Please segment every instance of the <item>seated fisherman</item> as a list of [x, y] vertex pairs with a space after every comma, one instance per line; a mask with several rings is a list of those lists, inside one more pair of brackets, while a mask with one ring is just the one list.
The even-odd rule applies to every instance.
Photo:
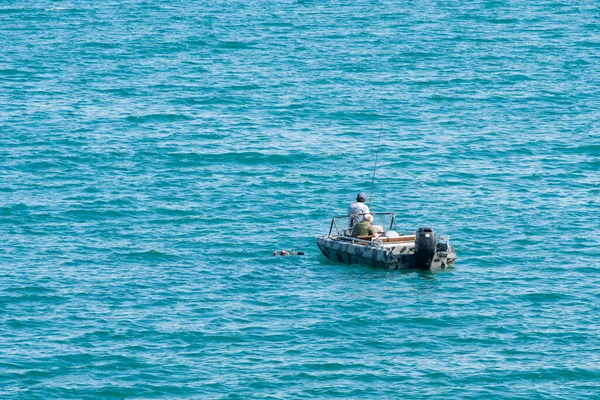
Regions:
[[378, 237], [379, 235], [377, 232], [376, 228], [372, 225], [373, 217], [371, 214], [366, 214], [362, 222], [357, 223], [353, 228], [352, 234], [354, 237], [363, 236], [369, 236]]
[[356, 202], [350, 204], [348, 208], [348, 215], [350, 216], [349, 227], [352, 227], [358, 223], [363, 221], [365, 215], [362, 214], [367, 214], [370, 212], [369, 207], [365, 204], [366, 198], [366, 194], [363, 192], [361, 192], [357, 195]]

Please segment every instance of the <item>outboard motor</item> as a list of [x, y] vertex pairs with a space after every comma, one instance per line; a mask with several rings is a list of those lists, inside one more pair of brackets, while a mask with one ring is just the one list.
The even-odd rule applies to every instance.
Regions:
[[436, 250], [436, 236], [434, 231], [432, 228], [424, 227], [417, 228], [415, 243], [415, 267], [421, 269], [429, 269]]

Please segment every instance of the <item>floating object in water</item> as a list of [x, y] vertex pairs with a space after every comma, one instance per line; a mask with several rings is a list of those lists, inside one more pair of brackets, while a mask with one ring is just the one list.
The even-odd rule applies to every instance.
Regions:
[[333, 217], [328, 236], [317, 237], [317, 244], [324, 255], [330, 260], [348, 264], [365, 264], [385, 268], [390, 270], [403, 269], [420, 269], [424, 270], [445, 268], [453, 265], [457, 256], [453, 246], [449, 244], [449, 236], [445, 235], [439, 236], [436, 241], [436, 234], [432, 228], [419, 228], [414, 235], [408, 235], [404, 236], [397, 232], [395, 213], [370, 213], [374, 215], [383, 215], [392, 217], [389, 230], [380, 236], [366, 236], [352, 237], [347, 228], [340, 232], [337, 225], [340, 220], [346, 219], [343, 223], [347, 224], [349, 216]]
[[280, 252], [274, 251], [273, 254], [275, 256], [279, 255], [282, 256], [287, 256], [291, 255], [294, 256], [298, 255], [298, 256], [306, 254], [304, 252], [300, 251], [294, 251], [296, 250], [291, 251], [281, 250]]

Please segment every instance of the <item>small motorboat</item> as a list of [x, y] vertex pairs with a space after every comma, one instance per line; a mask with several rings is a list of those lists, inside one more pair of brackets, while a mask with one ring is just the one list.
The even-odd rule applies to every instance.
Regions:
[[414, 235], [402, 235], [397, 228], [395, 214], [388, 212], [384, 213], [371, 213], [378, 221], [382, 218], [389, 221], [389, 227], [386, 232], [382, 226], [378, 226], [383, 232], [379, 237], [367, 236], [352, 237], [352, 228], [339, 229], [339, 226], [349, 226], [350, 216], [333, 217], [328, 236], [317, 237], [317, 243], [322, 253], [329, 259], [333, 261], [348, 264], [366, 264], [391, 270], [408, 269], [444, 269], [453, 265], [457, 257], [454, 247], [449, 244], [449, 235], [442, 235], [436, 238], [433, 228], [425, 227], [418, 228]]

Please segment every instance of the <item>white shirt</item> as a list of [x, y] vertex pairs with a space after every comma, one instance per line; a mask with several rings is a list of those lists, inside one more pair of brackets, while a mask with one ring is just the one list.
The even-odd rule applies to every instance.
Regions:
[[[350, 216], [353, 214], [365, 214], [370, 213], [369, 207], [365, 203], [356, 201], [358, 202], [351, 203], [348, 209], [348, 215]], [[353, 226], [358, 223], [364, 221], [364, 215], [357, 215], [350, 218], [350, 225]]]

